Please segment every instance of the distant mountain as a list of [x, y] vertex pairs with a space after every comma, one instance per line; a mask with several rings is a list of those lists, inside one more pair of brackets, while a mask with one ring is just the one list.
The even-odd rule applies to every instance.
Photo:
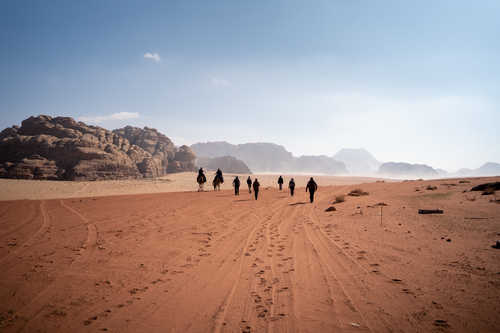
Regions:
[[442, 169], [437, 168], [439, 169], [436, 169], [437, 174], [438, 173], [440, 177], [444, 177], [449, 176], [450, 173], [446, 170]]
[[211, 158], [229, 155], [241, 160], [254, 172], [303, 172], [333, 174], [346, 174], [347, 170], [344, 163], [327, 156], [309, 156], [295, 157], [282, 146], [271, 143], [250, 143], [235, 145], [225, 142], [194, 143], [191, 147], [198, 157], [209, 157]]
[[498, 163], [491, 162], [487, 162], [479, 168], [476, 171], [479, 176], [496, 176], [500, 175], [500, 164]]
[[322, 173], [330, 174], [347, 173], [347, 170], [344, 163], [336, 160], [330, 157], [323, 155], [318, 156], [300, 156], [294, 160], [295, 170], [303, 172]]
[[457, 171], [456, 175], [461, 176], [471, 177], [490, 176], [499, 176], [500, 174], [500, 163], [488, 162], [483, 165], [477, 169], [468, 169], [464, 168]]
[[366, 150], [362, 148], [358, 149], [354, 149], [344, 148], [337, 152], [333, 157], [335, 160], [343, 162], [346, 166], [348, 171], [353, 174], [361, 175], [365, 175], [372, 174], [376, 173], [381, 163], [375, 159], [373, 155]]
[[382, 164], [379, 168], [378, 173], [383, 176], [389, 177], [400, 178], [435, 178], [439, 176], [439, 174], [436, 170], [429, 166], [422, 164], [413, 164], [401, 162], [388, 162]]
[[220, 157], [216, 157], [212, 158], [206, 157], [199, 157], [195, 163], [200, 167], [202, 167], [207, 170], [215, 170], [220, 167], [224, 172], [231, 173], [238, 173], [251, 174], [251, 172], [247, 165], [243, 161], [239, 160], [232, 156], [222, 156]]

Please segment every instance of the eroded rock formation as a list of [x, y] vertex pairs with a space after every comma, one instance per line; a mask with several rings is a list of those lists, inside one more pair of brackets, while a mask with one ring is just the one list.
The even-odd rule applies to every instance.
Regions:
[[[194, 169], [194, 154], [182, 147], [177, 149], [167, 137], [153, 129], [146, 128], [142, 129], [134, 128], [127, 133], [127, 128], [114, 131], [110, 131], [100, 127], [87, 125], [68, 117], [53, 117], [41, 115], [37, 117], [31, 117], [23, 121], [21, 127], [15, 126], [3, 130], [0, 134], [0, 177], [9, 178], [37, 179], [78, 180], [121, 179], [128, 178], [156, 177], [165, 175], [168, 170], [177, 171], [190, 171]], [[172, 169], [168, 167], [171, 162], [178, 167]], [[134, 135], [129, 133], [140, 133], [140, 135]]]

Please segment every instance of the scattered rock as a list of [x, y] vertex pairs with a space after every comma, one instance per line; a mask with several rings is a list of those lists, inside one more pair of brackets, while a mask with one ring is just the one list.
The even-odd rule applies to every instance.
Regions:
[[434, 326], [443, 327], [449, 327], [449, 325], [446, 320], [443, 320], [439, 319], [434, 321]]
[[496, 249], [500, 249], [500, 241], [496, 241], [496, 244], [492, 245], [491, 247]]
[[500, 190], [500, 182], [494, 182], [490, 183], [486, 183], [478, 185], [472, 188], [471, 191], [493, 191]]
[[418, 212], [418, 214], [443, 214], [444, 212], [443, 210], [437, 209], [430, 209], [432, 210], [424, 209], [419, 209]]
[[437, 186], [428, 185], [426, 188], [426, 190], [437, 190]]
[[333, 206], [328, 207], [326, 210], [325, 208], [325, 212], [337, 211], [335, 210], [337, 209]]

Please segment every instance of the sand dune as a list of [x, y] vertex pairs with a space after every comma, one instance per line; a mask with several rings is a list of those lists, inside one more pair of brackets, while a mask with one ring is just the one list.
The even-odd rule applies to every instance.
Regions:
[[[500, 332], [500, 250], [490, 248], [500, 236], [500, 205], [490, 201], [493, 197], [463, 191], [487, 180], [474, 178], [471, 183], [460, 183], [456, 180], [367, 184], [327, 186], [321, 180], [315, 204], [308, 204], [304, 188], [298, 188], [295, 198], [279, 191], [264, 179], [260, 200], [255, 202], [244, 190], [236, 198], [231, 191], [156, 193], [110, 196], [101, 195], [132, 193], [146, 189], [150, 192], [165, 192], [172, 188], [182, 188], [180, 180], [150, 182], [44, 183], [31, 187], [34, 200], [0, 201], [0, 300], [0, 329], [6, 332], [265, 332]], [[338, 211], [324, 212], [337, 195], [346, 193], [359, 186], [370, 195], [358, 197], [346, 196], [346, 201], [335, 205]], [[26, 197], [28, 183], [19, 182], [13, 185], [8, 182], [10, 196]], [[418, 215], [419, 208], [441, 208], [443, 215]], [[379, 202], [386, 202], [381, 220]], [[438, 187], [432, 191], [424, 189], [430, 184]]]

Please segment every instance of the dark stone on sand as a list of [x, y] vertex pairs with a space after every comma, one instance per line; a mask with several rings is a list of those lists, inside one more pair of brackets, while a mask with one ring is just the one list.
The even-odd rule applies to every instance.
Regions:
[[418, 212], [418, 214], [443, 214], [444, 212], [443, 210], [437, 209], [430, 209], [432, 210], [424, 209], [419, 209]]
[[500, 190], [500, 182], [493, 182], [489, 183], [486, 183], [478, 185], [472, 188], [471, 191], [493, 191]]
[[497, 241], [496, 244], [492, 245], [491, 247], [496, 249], [500, 249], [500, 241]]
[[333, 206], [328, 207], [326, 210], [325, 208], [325, 212], [337, 211], [335, 210], [337, 209]]

